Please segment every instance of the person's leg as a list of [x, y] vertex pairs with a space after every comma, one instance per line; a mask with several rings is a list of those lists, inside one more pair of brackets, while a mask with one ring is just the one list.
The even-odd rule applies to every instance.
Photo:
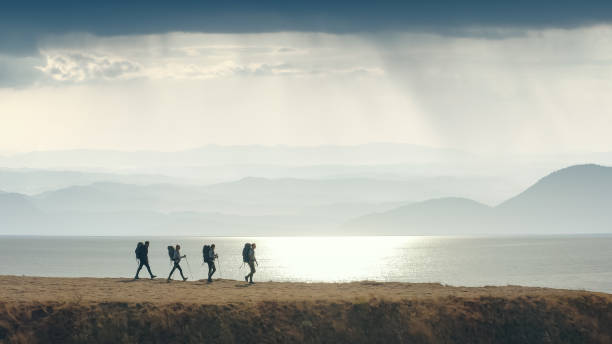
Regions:
[[253, 262], [249, 262], [249, 264], [250, 272], [248, 276], [249, 278], [249, 283], [253, 283], [253, 276], [256, 271], [255, 267], [255, 263]]
[[139, 273], [143, 266], [143, 262], [141, 259], [139, 262], [139, 267], [137, 269], [136, 276], [135, 274], [135, 279], [138, 279], [139, 277]]
[[212, 281], [212, 277], [216, 269], [214, 262], [208, 262], [208, 269], [209, 267], [208, 276], [208, 281], [210, 282]]
[[250, 269], [250, 273], [245, 276], [245, 281], [248, 282], [250, 277], [251, 279], [252, 277], [252, 272], [251, 263], [248, 263], [248, 265]]
[[182, 269], [179, 264], [176, 264], [177, 269], [178, 269], [183, 280], [184, 280], [188, 279], [183, 275], [183, 273]]
[[172, 268], [168, 277], [168, 282], [171, 278], [171, 277], [176, 269], [178, 265], [179, 264], [174, 263], [173, 268]]
[[152, 272], [150, 268], [150, 266], [148, 262], [148, 261], [147, 259], [144, 263], [144, 264], [146, 267], [151, 278], [157, 277], [152, 273]]

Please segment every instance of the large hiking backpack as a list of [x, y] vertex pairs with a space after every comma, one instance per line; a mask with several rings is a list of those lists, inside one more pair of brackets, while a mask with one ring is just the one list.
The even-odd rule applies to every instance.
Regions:
[[210, 252], [211, 246], [207, 245], [204, 245], [203, 248], [203, 261], [207, 263], [211, 261], [210, 256]]
[[168, 254], [171, 261], [174, 261], [175, 248], [173, 246], [169, 246], [167, 248], [168, 250]]
[[251, 243], [246, 243], [244, 246], [242, 253], [243, 258], [243, 262], [248, 263], [250, 260]]
[[137, 246], [135, 250], [135, 254], [137, 259], [141, 259], [143, 254], [144, 244], [143, 242], [138, 242]]

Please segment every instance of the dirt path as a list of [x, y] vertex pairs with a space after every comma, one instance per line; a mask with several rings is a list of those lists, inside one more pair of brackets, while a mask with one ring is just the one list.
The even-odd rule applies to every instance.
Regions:
[[512, 298], [524, 296], [563, 296], [598, 295], [612, 299], [612, 295], [601, 293], [515, 286], [495, 287], [454, 287], [430, 284], [358, 282], [350, 283], [290, 283], [262, 282], [252, 285], [233, 280], [217, 280], [210, 284], [203, 281], [175, 281], [168, 283], [163, 279], [150, 280], [146, 279], [137, 280], [106, 278], [57, 278], [0, 276], [0, 300], [7, 302], [49, 301], [58, 302], [119, 302], [165, 304], [173, 303], [206, 304], [255, 303], [266, 301], [350, 301], [370, 300], [374, 298], [392, 301], [411, 299], [416, 300], [435, 299], [449, 297], [474, 298], [485, 297], [505, 297]]

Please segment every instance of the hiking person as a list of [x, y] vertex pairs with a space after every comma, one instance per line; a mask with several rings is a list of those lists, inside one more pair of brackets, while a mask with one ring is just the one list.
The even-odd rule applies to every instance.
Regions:
[[209, 245], [211, 246], [205, 245], [203, 248], [203, 255], [204, 263], [205, 261], [208, 265], [208, 283], [211, 283], [213, 274], [216, 272], [215, 259], [219, 257], [218, 256], [215, 252], [215, 244]]
[[256, 259], [255, 256], [255, 250], [256, 246], [256, 243], [246, 244], [244, 249], [243, 250], [243, 261], [249, 264], [250, 272], [249, 274], [245, 276], [245, 281], [249, 283], [250, 284], [255, 284], [255, 282], [253, 282], [253, 276], [256, 271], [255, 266], [256, 262], [258, 264]]
[[149, 241], [145, 241], [143, 245], [142, 242], [139, 242], [135, 251], [136, 257], [139, 261], [139, 265], [135, 275], [134, 279], [139, 279], [139, 273], [144, 265], [150, 274], [150, 278], [153, 279], [156, 277], [151, 271], [148, 260], [148, 255]]
[[178, 269], [183, 280], [185, 282], [188, 278], [183, 275], [183, 272], [181, 267], [179, 264], [182, 258], [186, 258], [186, 254], [181, 256], [180, 251], [181, 246], [177, 244], [174, 248], [172, 246], [168, 246], [169, 255], [171, 256], [171, 260], [173, 261], [173, 267], [168, 277], [167, 282], [170, 282], [172, 276], [175, 270]]

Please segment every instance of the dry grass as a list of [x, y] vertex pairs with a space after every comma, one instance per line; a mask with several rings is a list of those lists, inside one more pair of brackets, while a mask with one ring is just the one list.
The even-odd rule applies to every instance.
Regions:
[[0, 276], [0, 341], [20, 343], [172, 343], [292, 343], [297, 342], [314, 343], [612, 343], [612, 294], [510, 286], [504, 287], [469, 288], [449, 287], [433, 284], [373, 283], [368, 282], [341, 284], [263, 283], [247, 287], [236, 281], [218, 281], [209, 286], [201, 282], [171, 283], [152, 281], [127, 282], [116, 279], [61, 279]]

